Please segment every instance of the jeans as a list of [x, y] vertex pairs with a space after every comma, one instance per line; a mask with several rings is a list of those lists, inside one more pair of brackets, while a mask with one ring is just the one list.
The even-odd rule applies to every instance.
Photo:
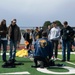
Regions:
[[58, 40], [51, 40], [53, 45], [54, 53], [55, 58], [57, 58], [58, 54]]
[[62, 60], [64, 60], [65, 62], [66, 58], [66, 47], [67, 49], [67, 61], [71, 60], [70, 59], [70, 50], [71, 52], [70, 47], [70, 41], [68, 41], [62, 40]]
[[0, 51], [1, 49], [1, 34], [0, 36]]
[[1, 44], [3, 47], [3, 52], [2, 57], [3, 61], [6, 61], [6, 57], [7, 45], [7, 40], [0, 40], [0, 50], [1, 48]]
[[[17, 45], [17, 41], [10, 40], [10, 55], [9, 60], [10, 60], [14, 59], [15, 61], [15, 57]], [[13, 49], [13, 47], [14, 47], [14, 48]]]

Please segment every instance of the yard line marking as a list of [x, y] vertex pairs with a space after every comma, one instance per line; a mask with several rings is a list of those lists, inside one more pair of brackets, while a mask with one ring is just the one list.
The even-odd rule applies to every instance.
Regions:
[[75, 65], [74, 63], [70, 62], [69, 62], [65, 61], [70, 64]]
[[[6, 53], [6, 55], [9, 55], [9, 53]], [[3, 53], [0, 53], [1, 56]]]
[[[66, 62], [70, 64], [75, 65], [74, 63], [67, 61]], [[56, 59], [60, 60], [62, 59], [58, 58]]]
[[8, 74], [6, 75], [11, 74], [26, 74], [26, 75], [31, 73], [24, 71], [26, 72], [19, 72], [7, 73], [0, 73], [3, 74]]
[[[57, 53], [61, 55], [62, 53], [63, 52], [59, 52]], [[71, 52], [71, 54], [75, 54], [75, 52]], [[67, 55], [67, 52], [66, 53]]]
[[43, 73], [50, 74], [65, 74], [63, 75], [70, 74], [75, 74], [75, 68], [70, 67], [66, 66], [60, 68], [64, 68], [70, 70], [67, 72], [57, 72], [51, 71], [46, 68], [37, 68], [37, 71], [39, 71]]

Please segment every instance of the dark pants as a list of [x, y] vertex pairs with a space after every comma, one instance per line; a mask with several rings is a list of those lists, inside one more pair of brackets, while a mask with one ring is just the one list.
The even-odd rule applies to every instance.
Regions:
[[66, 60], [66, 47], [67, 49], [67, 59], [69, 62], [70, 58], [70, 50], [71, 52], [70, 47], [70, 41], [68, 41], [62, 40], [62, 60]]
[[3, 53], [2, 57], [3, 61], [6, 61], [6, 57], [7, 45], [7, 40], [0, 40], [0, 50], [1, 48], [1, 44], [3, 47]]
[[38, 56], [34, 56], [34, 60], [35, 66], [38, 66], [38, 61], [42, 61], [41, 67], [42, 66], [48, 65], [48, 61], [47, 58], [45, 58]]
[[57, 58], [58, 52], [58, 40], [51, 40], [52, 42], [55, 54], [54, 53], [55, 57], [56, 58]]

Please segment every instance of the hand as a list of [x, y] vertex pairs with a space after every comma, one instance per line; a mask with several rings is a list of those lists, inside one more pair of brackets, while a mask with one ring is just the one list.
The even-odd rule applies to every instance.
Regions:
[[0, 32], [4, 32], [2, 31], [0, 31]]

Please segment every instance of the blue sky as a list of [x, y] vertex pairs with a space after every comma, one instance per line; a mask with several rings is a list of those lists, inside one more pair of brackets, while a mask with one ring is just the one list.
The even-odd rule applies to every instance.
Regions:
[[45, 21], [49, 21], [54, 22], [52, 21], [58, 20], [62, 22], [63, 24], [63, 21], [66, 21], [64, 20], [68, 21], [70, 26], [75, 26], [74, 23], [75, 25], [75, 0], [0, 0], [0, 22], [2, 19], [6, 19], [7, 23], [7, 25], [9, 25], [12, 19], [15, 18], [17, 19], [17, 23], [21, 28], [21, 26], [26, 27], [31, 27], [35, 26], [33, 27], [39, 26], [43, 26], [43, 25]]

